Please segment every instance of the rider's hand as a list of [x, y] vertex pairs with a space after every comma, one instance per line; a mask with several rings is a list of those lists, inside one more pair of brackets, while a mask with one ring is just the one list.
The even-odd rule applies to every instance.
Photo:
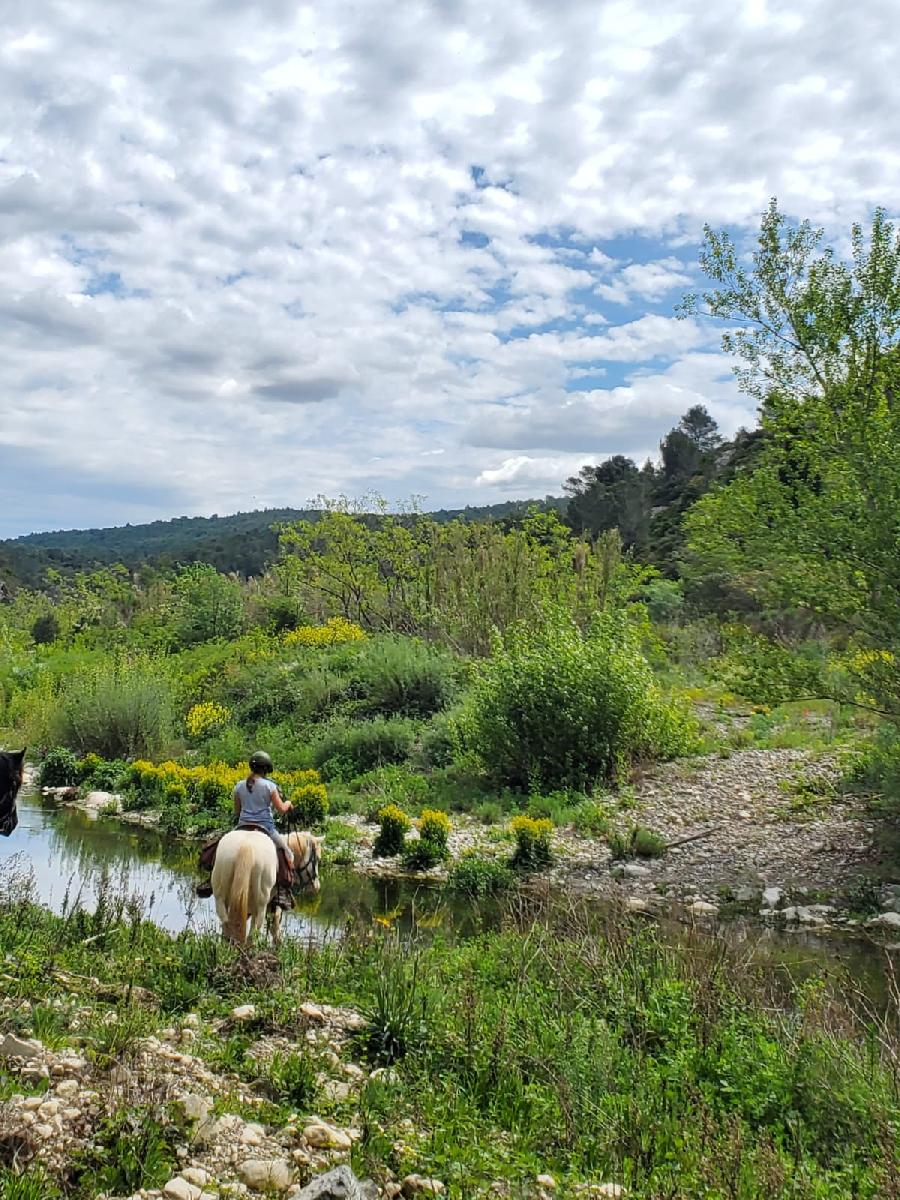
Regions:
[[287, 812], [292, 811], [293, 806], [291, 801], [287, 801], [285, 804], [285, 811]]

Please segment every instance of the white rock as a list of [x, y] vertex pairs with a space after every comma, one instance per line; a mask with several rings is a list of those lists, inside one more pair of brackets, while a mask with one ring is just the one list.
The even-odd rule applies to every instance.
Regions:
[[233, 1020], [241, 1022], [249, 1021], [255, 1018], [257, 1014], [257, 1009], [255, 1005], [251, 1004], [237, 1006], [232, 1010], [230, 1015]]
[[196, 1167], [188, 1167], [181, 1171], [181, 1176], [193, 1185], [202, 1188], [209, 1180], [209, 1173], [202, 1168]]
[[6, 1034], [0, 1042], [0, 1057], [17, 1057], [27, 1060], [31, 1060], [40, 1056], [44, 1049], [42, 1043], [36, 1039], [23, 1039], [11, 1034]]
[[73, 1079], [65, 1079], [56, 1085], [55, 1092], [57, 1096], [63, 1099], [72, 1099], [78, 1095], [79, 1087], [78, 1082]]
[[305, 1003], [300, 1006], [300, 1013], [309, 1020], [322, 1025], [326, 1022], [326, 1018], [324, 1014], [320, 1009], [310, 1003]]
[[599, 1186], [594, 1194], [598, 1196], [607, 1197], [617, 1200], [625, 1195], [625, 1190], [621, 1185], [614, 1183], [604, 1183]]
[[249, 1159], [239, 1165], [238, 1174], [243, 1183], [253, 1190], [260, 1191], [267, 1190], [286, 1191], [293, 1181], [293, 1167], [286, 1159], [269, 1160]]
[[44, 1101], [38, 1109], [38, 1113], [41, 1118], [45, 1120], [57, 1115], [60, 1109], [60, 1102], [56, 1099], [50, 1099]]
[[887, 911], [868, 921], [866, 925], [887, 928], [900, 928], [900, 912]]
[[783, 898], [784, 894], [782, 888], [771, 886], [764, 889], [762, 896], [763, 907], [772, 909], [777, 908]]
[[182, 1097], [180, 1102], [186, 1119], [190, 1121], [204, 1122], [210, 1113], [212, 1105], [208, 1099], [195, 1093], [188, 1093]]
[[324, 1122], [310, 1122], [304, 1127], [303, 1136], [308, 1144], [315, 1148], [347, 1150], [351, 1148], [352, 1141], [349, 1135], [342, 1130], [333, 1127]]
[[182, 1023], [184, 1027], [197, 1029], [200, 1024], [200, 1019], [198, 1015], [194, 1013], [187, 1013], [183, 1019]]
[[45, 1123], [35, 1123], [33, 1127], [33, 1133], [44, 1141], [54, 1136], [57, 1132], [52, 1125]]
[[42, 1096], [33, 1096], [25, 1098], [19, 1106], [26, 1111], [37, 1111], [45, 1101]]
[[696, 900], [689, 906], [689, 910], [693, 915], [700, 916], [709, 916], [717, 914], [719, 910], [717, 905], [701, 900]]
[[420, 1195], [439, 1195], [445, 1191], [445, 1185], [440, 1180], [424, 1177], [418, 1174], [409, 1174], [402, 1182], [402, 1192], [405, 1197], [414, 1197]]
[[557, 1186], [555, 1178], [551, 1175], [547, 1174], [541, 1174], [536, 1177], [536, 1181], [538, 1185], [549, 1190], [555, 1190]]
[[265, 1131], [264, 1127], [256, 1123], [251, 1122], [244, 1125], [239, 1136], [240, 1143], [245, 1145], [258, 1146], [262, 1144], [265, 1137]]
[[624, 866], [622, 874], [628, 878], [640, 879], [649, 877], [652, 873], [649, 867], [633, 863], [629, 863]]
[[180, 1175], [171, 1179], [164, 1185], [163, 1196], [170, 1200], [199, 1200], [201, 1193], [201, 1188], [193, 1185]]

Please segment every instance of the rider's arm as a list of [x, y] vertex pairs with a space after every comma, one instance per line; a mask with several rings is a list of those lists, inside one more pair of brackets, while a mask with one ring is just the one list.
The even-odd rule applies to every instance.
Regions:
[[240, 818], [242, 805], [236, 788], [232, 796], [233, 801], [233, 806], [235, 818]]
[[273, 807], [277, 813], [282, 814], [291, 810], [292, 806], [290, 801], [283, 801], [277, 788], [274, 788], [271, 796]]

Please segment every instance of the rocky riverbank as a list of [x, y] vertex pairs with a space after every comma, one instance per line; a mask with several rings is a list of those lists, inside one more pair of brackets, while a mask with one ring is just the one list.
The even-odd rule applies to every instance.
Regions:
[[[610, 821], [623, 831], [638, 824], [657, 833], [668, 848], [661, 856], [614, 862], [607, 839], [580, 834], [573, 826], [561, 826], [553, 832], [554, 863], [542, 873], [548, 884], [583, 894], [622, 899], [634, 910], [663, 911], [676, 905], [692, 919], [710, 919], [738, 912], [795, 927], [860, 927], [900, 934], [900, 887], [884, 877], [878, 825], [857, 801], [842, 796], [837, 788], [842, 768], [838, 756], [791, 749], [749, 749], [660, 765], [643, 773], [625, 793], [610, 797]], [[373, 857], [375, 828], [355, 813], [340, 816], [340, 823], [354, 832], [342, 848], [352, 868], [369, 875], [405, 875], [398, 859]], [[508, 857], [509, 847], [502, 827], [487, 825], [465, 814], [454, 814], [450, 840], [451, 862], [467, 851], [496, 858]], [[123, 812], [118, 796], [103, 792], [78, 793], [72, 789], [49, 789], [48, 793], [93, 815], [114, 813], [123, 821], [153, 827], [158, 814]], [[419, 878], [440, 882], [447, 876], [447, 865], [420, 874]]]

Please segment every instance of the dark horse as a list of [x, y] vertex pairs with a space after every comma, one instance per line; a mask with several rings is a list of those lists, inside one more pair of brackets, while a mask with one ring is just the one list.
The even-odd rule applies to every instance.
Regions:
[[9, 836], [19, 823], [16, 808], [16, 799], [23, 780], [23, 771], [25, 755], [25, 749], [18, 753], [0, 752], [0, 835]]

